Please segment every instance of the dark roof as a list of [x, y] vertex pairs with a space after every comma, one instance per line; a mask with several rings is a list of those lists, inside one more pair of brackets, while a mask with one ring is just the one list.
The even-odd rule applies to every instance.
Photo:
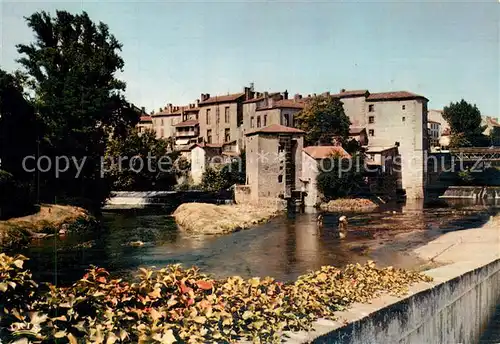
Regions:
[[178, 123], [174, 126], [177, 127], [186, 127], [195, 126], [199, 124], [200, 123], [196, 120], [189, 120]]
[[337, 94], [334, 94], [330, 95], [335, 98], [342, 98], [355, 97], [359, 97], [367, 95], [368, 91], [369, 90], [347, 90]]
[[232, 94], [220, 96], [217, 96], [211, 97], [205, 100], [200, 102], [199, 105], [206, 105], [218, 103], [229, 102], [233, 102], [237, 100], [245, 95], [245, 93], [235, 93], [237, 94]]
[[366, 101], [373, 101], [394, 100], [406, 100], [419, 99], [423, 99], [427, 100], [427, 98], [417, 94], [405, 91], [397, 91], [393, 92], [370, 93], [366, 99], [368, 100]]
[[152, 117], [148, 115], [144, 115], [140, 117], [140, 122], [150, 122], [152, 121]]
[[273, 124], [266, 127], [262, 128], [244, 134], [248, 136], [253, 135], [258, 133], [271, 134], [302, 134], [306, 133], [302, 130], [277, 124]]
[[331, 156], [339, 155], [345, 158], [349, 158], [352, 156], [346, 152], [343, 147], [339, 146], [311, 146], [303, 148], [303, 151], [313, 158], [316, 159], [323, 159], [327, 158]]
[[350, 127], [349, 130], [349, 135], [355, 135], [359, 134], [364, 131], [367, 130], [363, 127]]

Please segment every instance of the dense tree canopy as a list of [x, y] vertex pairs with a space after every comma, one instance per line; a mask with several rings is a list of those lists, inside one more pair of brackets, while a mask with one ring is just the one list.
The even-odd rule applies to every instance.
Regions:
[[463, 99], [459, 102], [453, 103], [443, 108], [443, 117], [450, 125], [452, 137], [450, 144], [451, 147], [478, 146], [488, 145], [488, 140], [483, 133], [485, 128], [481, 126], [481, 114], [477, 106], [469, 103]]
[[186, 166], [180, 166], [179, 152], [168, 153], [168, 143], [164, 140], [156, 138], [156, 134], [152, 131], [146, 131], [140, 134], [135, 130], [131, 130], [129, 134], [124, 138], [119, 137], [112, 140], [108, 146], [104, 168], [107, 176], [112, 184], [114, 190], [152, 191], [152, 189], [163, 190], [170, 190], [176, 183], [176, 177], [181, 174], [185, 170]]
[[123, 134], [138, 121], [138, 114], [126, 102], [123, 95], [125, 83], [115, 77], [116, 73], [122, 70], [124, 63], [119, 54], [122, 46], [109, 31], [108, 26], [103, 23], [95, 24], [86, 13], [74, 15], [64, 11], [57, 11], [54, 17], [45, 12], [37, 12], [25, 19], [35, 35], [35, 42], [28, 45], [18, 45], [18, 52], [23, 56], [18, 60], [24, 68], [27, 76], [27, 83], [35, 95], [34, 105], [43, 126], [43, 139], [40, 152], [51, 157], [60, 156], [75, 157], [80, 163], [85, 159], [84, 167], [77, 179], [75, 168], [71, 167], [57, 178], [51, 173], [43, 175], [45, 187], [45, 195], [55, 195], [64, 192], [69, 197], [80, 197], [100, 203], [107, 197], [109, 190], [104, 180], [100, 178], [100, 161], [104, 153], [109, 136]]
[[25, 98], [23, 94], [23, 89], [18, 78], [0, 69], [0, 168], [10, 173], [17, 179], [25, 180], [32, 178], [32, 174], [25, 172], [22, 167], [22, 162], [25, 157], [36, 153], [37, 132], [36, 131], [36, 120], [34, 110], [30, 103]]
[[305, 107], [296, 117], [296, 126], [306, 132], [305, 141], [305, 146], [326, 143], [331, 143], [334, 136], [344, 139], [348, 137], [350, 122], [349, 118], [344, 113], [343, 105], [339, 99], [321, 95], [313, 98], [307, 102]]

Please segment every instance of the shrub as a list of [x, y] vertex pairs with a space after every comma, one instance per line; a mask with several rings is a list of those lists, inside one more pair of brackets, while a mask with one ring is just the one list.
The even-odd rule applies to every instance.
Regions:
[[280, 342], [281, 331], [310, 329], [312, 322], [319, 317], [334, 318], [334, 312], [349, 306], [353, 302], [365, 302], [383, 292], [399, 295], [405, 294], [410, 283], [431, 279], [423, 275], [391, 268], [379, 269], [371, 262], [364, 265], [350, 265], [342, 270], [329, 266], [302, 276], [296, 282], [282, 283], [270, 278], [253, 278], [246, 280], [238, 276], [215, 280], [202, 273], [196, 268], [184, 269], [177, 264], [158, 270], [141, 269], [138, 278], [131, 283], [118, 279], [113, 279], [106, 270], [92, 266], [82, 279], [69, 287], [58, 287], [51, 285], [39, 286], [31, 280], [31, 274], [23, 268], [24, 256], [10, 257], [0, 253], [0, 338], [8, 343], [17, 340], [35, 343], [113, 343], [119, 341], [125, 343], [164, 343], [185, 342], [190, 343], [211, 342], [226, 343], [241, 339], [250, 339], [257, 343], [264, 342]]

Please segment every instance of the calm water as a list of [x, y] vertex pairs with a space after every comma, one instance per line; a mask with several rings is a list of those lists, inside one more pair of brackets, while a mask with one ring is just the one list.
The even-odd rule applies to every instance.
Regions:
[[[427, 242], [447, 231], [480, 227], [499, 209], [498, 205], [449, 204], [443, 203], [428, 205], [417, 204], [393, 205], [369, 214], [349, 214], [348, 237], [343, 240], [336, 239], [334, 232], [339, 214], [327, 214], [323, 230], [317, 231], [316, 214], [299, 214], [275, 218], [270, 222], [253, 229], [219, 237], [192, 236], [178, 231], [172, 218], [163, 210], [156, 208], [133, 211], [108, 212], [103, 214], [103, 229], [98, 233], [74, 234], [63, 237], [56, 237], [35, 241], [21, 253], [31, 258], [28, 264], [37, 279], [60, 284], [69, 283], [81, 277], [90, 264], [106, 268], [115, 275], [124, 275], [132, 273], [142, 266], [153, 266], [160, 267], [174, 263], [181, 263], [185, 266], [198, 265], [203, 271], [218, 277], [240, 275], [244, 277], [269, 275], [281, 280], [289, 280], [305, 272], [328, 264], [338, 266], [350, 263], [374, 260], [380, 264], [414, 269], [423, 263], [411, 254], [411, 249]], [[126, 244], [136, 240], [144, 241], [145, 245], [141, 247], [131, 247]]]

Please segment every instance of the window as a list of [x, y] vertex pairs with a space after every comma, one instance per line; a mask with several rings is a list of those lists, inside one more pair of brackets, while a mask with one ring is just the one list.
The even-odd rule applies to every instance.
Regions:
[[402, 105], [402, 110], [405, 110], [405, 105]]
[[278, 183], [282, 183], [283, 181], [283, 175], [278, 175]]
[[259, 116], [257, 116], [257, 127], [259, 128], [261, 125], [261, 117]]
[[251, 117], [250, 126], [252, 128], [254, 128], [254, 117]]
[[210, 118], [211, 113], [211, 109], [207, 109], [206, 112], [206, 124], [209, 125], [211, 123]]
[[229, 106], [225, 107], [225, 123], [229, 123], [229, 107], [227, 107]]
[[164, 137], [164, 129], [162, 129], [164, 128], [160, 129], [160, 137]]
[[369, 136], [374, 136], [374, 131], [375, 130], [371, 129], [369, 131]]
[[213, 130], [209, 129], [207, 131], [207, 143], [212, 143], [212, 131]]
[[288, 114], [284, 114], [283, 117], [283, 125], [285, 126], [289, 126], [289, 116]]
[[231, 129], [227, 128], [225, 130], [225, 142], [230, 142], [230, 130]]
[[216, 124], [219, 124], [220, 122], [220, 111], [218, 106], [216, 109]]
[[374, 123], [374, 116], [369, 116], [369, 123], [372, 124]]
[[162, 118], [161, 120], [161, 126], [165, 125], [164, 124], [164, 122]]
[[370, 105], [369, 106], [369, 112], [374, 112], [374, 105], [372, 104]]
[[267, 115], [264, 115], [263, 120], [263, 125], [264, 127], [267, 126]]
[[402, 122], [405, 122], [406, 119], [403, 115], [402, 120]]

